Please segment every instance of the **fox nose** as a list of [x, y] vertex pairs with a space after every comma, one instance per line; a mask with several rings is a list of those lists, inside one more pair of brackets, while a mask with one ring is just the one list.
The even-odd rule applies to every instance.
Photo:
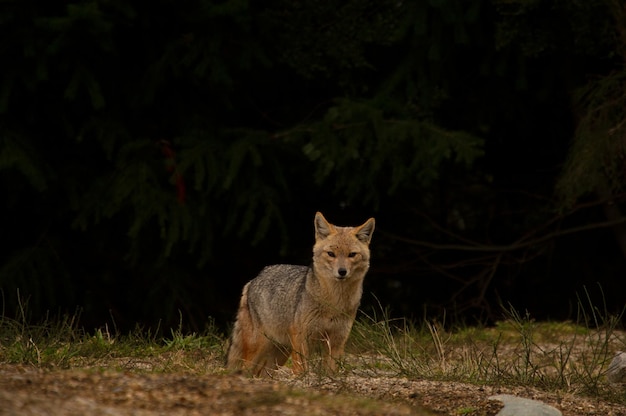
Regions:
[[339, 268], [338, 271], [339, 276], [341, 277], [345, 277], [347, 274], [347, 270], [344, 268]]

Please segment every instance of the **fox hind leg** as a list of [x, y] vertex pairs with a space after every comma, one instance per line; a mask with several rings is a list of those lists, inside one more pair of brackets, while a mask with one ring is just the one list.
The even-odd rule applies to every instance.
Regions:
[[290, 351], [288, 347], [281, 346], [270, 339], [265, 335], [262, 327], [253, 319], [248, 303], [248, 285], [246, 285], [243, 290], [236, 321], [233, 330], [227, 357], [227, 368], [234, 370], [244, 369], [249, 371], [256, 376], [262, 375], [263, 371], [269, 369], [274, 369], [278, 366], [284, 365], [288, 358]]
[[257, 339], [257, 342], [255, 346], [254, 356], [250, 356], [249, 367], [251, 373], [255, 376], [261, 376], [268, 375], [270, 370], [274, 370], [286, 363], [290, 353], [289, 348], [277, 344], [263, 335], [261, 339]]
[[264, 335], [259, 328], [254, 328], [249, 333], [244, 333], [242, 337], [243, 345], [241, 357], [239, 359], [240, 367], [248, 371], [255, 376], [263, 376], [268, 375], [270, 370], [274, 370], [279, 366], [284, 365], [288, 358], [290, 352], [289, 348], [279, 345]]

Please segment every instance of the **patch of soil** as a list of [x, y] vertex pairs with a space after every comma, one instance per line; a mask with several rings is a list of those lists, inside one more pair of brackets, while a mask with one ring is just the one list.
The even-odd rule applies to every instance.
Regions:
[[89, 370], [62, 370], [48, 371], [16, 366], [0, 365], [0, 415], [140, 415], [309, 415], [427, 415], [431, 414], [405, 403], [393, 402], [313, 391], [301, 391], [277, 381], [256, 379], [235, 375], [192, 375], [179, 373], [165, 374], [141, 374], [137, 373]]
[[510, 394], [543, 402], [561, 411], [564, 416], [600, 415], [605, 416], [626, 416], [626, 406], [570, 393], [552, 393], [533, 388], [521, 387], [505, 387], [483, 386], [447, 381], [416, 380], [394, 377], [364, 377], [349, 375], [343, 378], [335, 380], [295, 380], [290, 383], [302, 387], [309, 385], [321, 390], [345, 391], [385, 400], [398, 400], [404, 403], [422, 406], [436, 414], [446, 415], [489, 416], [496, 415], [502, 407], [502, 402], [490, 400], [489, 397], [500, 394]]
[[502, 403], [488, 399], [491, 395], [507, 393], [542, 401], [562, 411], [564, 416], [587, 415], [626, 416], [626, 407], [572, 394], [546, 393], [536, 389], [483, 387], [453, 382], [413, 380], [403, 378], [345, 375], [330, 378], [312, 376], [295, 378], [286, 371], [273, 380], [256, 379], [234, 374], [220, 374], [198, 375], [182, 372], [170, 373], [149, 373], [92, 369], [46, 370], [23, 366], [0, 364], [0, 415], [161, 415], [367, 415], [442, 415], [493, 416], [501, 409]]

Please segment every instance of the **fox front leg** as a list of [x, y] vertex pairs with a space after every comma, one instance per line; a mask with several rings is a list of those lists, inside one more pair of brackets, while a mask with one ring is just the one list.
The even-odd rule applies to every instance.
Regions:
[[292, 356], [292, 369], [295, 374], [302, 374], [307, 371], [308, 367], [309, 346], [306, 337], [299, 331], [290, 331], [290, 337], [292, 349], [291, 358]]
[[338, 362], [344, 354], [346, 339], [334, 340], [326, 336], [322, 341], [324, 344], [324, 359], [323, 361], [325, 370], [329, 371], [331, 373], [337, 373], [337, 364]]

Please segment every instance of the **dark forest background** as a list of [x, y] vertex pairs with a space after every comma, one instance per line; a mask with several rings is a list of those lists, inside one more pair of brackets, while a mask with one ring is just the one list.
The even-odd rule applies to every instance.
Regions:
[[331, 1], [1, 0], [0, 5], [0, 283], [4, 316], [10, 316], [26, 304], [32, 319], [80, 310], [81, 324], [91, 328], [113, 321], [118, 328], [184, 326], [197, 331], [210, 319], [225, 327], [234, 315], [241, 287], [268, 263], [310, 263], [314, 213], [319, 210], [335, 225], [356, 225], [376, 216], [371, 270], [365, 282], [364, 310], [382, 303], [398, 316], [486, 322], [501, 318], [501, 305], [512, 305], [538, 319], [575, 319], [578, 299], [586, 296], [611, 311], [622, 311], [626, 290], [626, 203], [626, 10], [623, 0], [361, 0]]

